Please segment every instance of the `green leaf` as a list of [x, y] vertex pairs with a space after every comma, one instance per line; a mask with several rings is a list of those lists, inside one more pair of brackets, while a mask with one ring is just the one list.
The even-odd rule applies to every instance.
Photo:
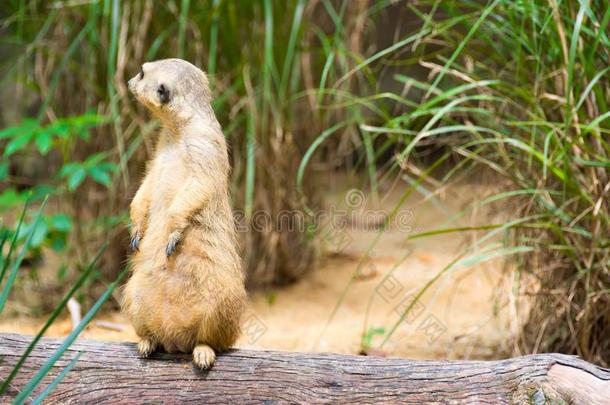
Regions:
[[23, 204], [27, 199], [26, 193], [21, 193], [17, 192], [14, 188], [9, 188], [0, 193], [0, 211], [3, 211], [17, 205]]
[[114, 172], [116, 171], [118, 167], [115, 163], [107, 162], [103, 162], [98, 164], [97, 163], [96, 167], [106, 171]]
[[29, 118], [24, 120], [21, 124], [11, 127], [0, 130], [0, 139], [8, 138], [12, 138], [20, 134], [31, 134], [39, 127], [37, 121]]
[[51, 237], [50, 243], [50, 247], [56, 252], [61, 252], [65, 250], [67, 243], [66, 238], [66, 234], [56, 234]]
[[48, 233], [49, 229], [48, 225], [45, 221], [40, 221], [34, 230], [31, 240], [31, 246], [35, 248], [41, 246], [45, 239]]
[[47, 154], [51, 148], [52, 144], [52, 134], [46, 131], [43, 131], [36, 136], [35, 141], [39, 151], [43, 156]]
[[50, 223], [52, 228], [58, 231], [66, 233], [69, 232], [72, 226], [72, 222], [70, 216], [63, 214], [57, 214], [50, 217]]
[[4, 162], [0, 162], [0, 181], [4, 181], [6, 180], [8, 176], [9, 162], [7, 161], [2, 161]]
[[25, 147], [29, 142], [33, 135], [33, 133], [24, 133], [15, 137], [10, 141], [6, 147], [4, 152], [4, 156], [9, 156], [25, 148]]
[[89, 129], [87, 128], [78, 128], [77, 127], [76, 132], [79, 138], [85, 140], [83, 141], [88, 141], [90, 140], [90, 136]]
[[108, 187], [109, 187], [111, 183], [111, 179], [108, 173], [102, 167], [101, 169], [99, 165], [91, 168], [89, 171], [90, 176], [97, 182]]
[[37, 185], [32, 188], [28, 190], [31, 194], [31, 200], [34, 201], [41, 200], [45, 198], [50, 195], [57, 193], [57, 187], [49, 185], [41, 184], [42, 185]]
[[83, 167], [79, 167], [71, 173], [68, 178], [68, 190], [70, 191], [74, 191], [84, 180], [86, 176], [86, 172], [84, 168]]
[[49, 132], [59, 137], [60, 138], [65, 139], [69, 137], [70, 133], [70, 125], [63, 120], [59, 120], [47, 128]]
[[99, 115], [94, 113], [88, 113], [82, 115], [71, 118], [71, 122], [73, 126], [87, 127], [89, 128], [102, 125], [103, 124], [110, 121], [110, 116]]
[[14, 137], [21, 132], [22, 128], [18, 126], [14, 127], [11, 127], [0, 130], [0, 139], [8, 138], [12, 138]]
[[72, 173], [82, 166], [80, 163], [76, 162], [72, 162], [72, 163], [65, 164], [59, 172], [58, 175], [62, 178], [69, 176]]
[[90, 168], [100, 163], [107, 154], [105, 153], [97, 153], [90, 156], [83, 162], [83, 166]]

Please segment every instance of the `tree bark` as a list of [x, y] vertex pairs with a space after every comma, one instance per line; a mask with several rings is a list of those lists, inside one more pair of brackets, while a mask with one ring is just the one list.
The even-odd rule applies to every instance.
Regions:
[[[610, 404], [610, 370], [598, 367], [573, 356], [558, 354], [540, 354], [495, 361], [419, 361], [322, 353], [299, 353], [257, 350], [236, 350], [220, 355], [211, 370], [203, 372], [193, 368], [190, 356], [156, 353], [147, 359], [139, 358], [134, 344], [78, 340], [63, 355], [35, 392], [39, 394], [78, 352], [82, 352], [80, 359], [47, 399], [47, 403], [262, 403], [456, 403], [521, 403], [544, 404], [562, 400], [568, 403], [597, 404]], [[43, 338], [32, 352], [1, 402], [11, 401], [62, 342], [59, 338]], [[32, 338], [14, 334], [0, 334], [0, 378], [6, 378]]]

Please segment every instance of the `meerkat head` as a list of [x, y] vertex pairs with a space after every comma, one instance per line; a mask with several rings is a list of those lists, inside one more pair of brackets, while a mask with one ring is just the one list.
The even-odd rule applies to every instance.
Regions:
[[187, 121], [196, 116], [209, 116], [211, 99], [207, 76], [203, 71], [186, 61], [179, 59], [164, 59], [143, 64], [139, 73], [128, 81], [129, 89], [139, 101], [143, 104], [156, 116], [165, 123], [178, 124], [182, 121]]

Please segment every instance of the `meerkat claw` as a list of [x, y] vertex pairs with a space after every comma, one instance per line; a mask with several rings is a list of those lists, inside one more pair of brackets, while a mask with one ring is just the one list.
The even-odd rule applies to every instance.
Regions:
[[141, 339], [137, 344], [137, 349], [139, 353], [142, 357], [147, 357], [156, 350], [156, 344], [152, 341], [148, 339]]
[[130, 242], [130, 247], [132, 251], [138, 251], [139, 249], [139, 245], [141, 237], [139, 231], [136, 231], [132, 236]]
[[174, 232], [170, 236], [169, 241], [166, 248], [166, 256], [169, 257], [174, 253], [178, 244], [180, 240], [180, 235]]

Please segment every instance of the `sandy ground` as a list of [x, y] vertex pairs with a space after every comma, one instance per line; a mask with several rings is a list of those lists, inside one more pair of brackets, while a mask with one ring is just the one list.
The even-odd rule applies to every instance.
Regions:
[[[275, 349], [294, 351], [325, 351], [356, 354], [366, 348], [370, 354], [424, 359], [487, 358], [498, 357], [509, 333], [509, 326], [507, 305], [510, 289], [501, 276], [502, 262], [496, 259], [471, 266], [458, 266], [446, 272], [413, 304], [414, 297], [428, 282], [481, 234], [456, 233], [407, 241], [408, 236], [442, 227], [464, 226], [494, 222], [487, 214], [475, 212], [458, 219], [452, 219], [474, 195], [479, 200], [488, 187], [464, 185], [448, 190], [444, 195], [432, 199], [417, 194], [408, 198], [388, 231], [375, 229], [382, 214], [392, 212], [405, 189], [382, 190], [385, 197], [370, 201], [358, 192], [338, 191], [329, 198], [329, 217], [348, 219], [335, 225], [325, 224], [325, 253], [316, 269], [298, 282], [284, 288], [253, 293], [244, 323], [244, 332], [238, 343], [239, 347]], [[101, 340], [136, 341], [136, 335], [121, 313], [101, 313], [83, 333], [82, 337]], [[36, 333], [45, 319], [12, 318], [0, 321], [0, 332]], [[68, 316], [54, 323], [47, 336], [64, 336], [70, 332], [71, 324]], [[410, 310], [400, 323], [400, 315], [409, 305]]]

